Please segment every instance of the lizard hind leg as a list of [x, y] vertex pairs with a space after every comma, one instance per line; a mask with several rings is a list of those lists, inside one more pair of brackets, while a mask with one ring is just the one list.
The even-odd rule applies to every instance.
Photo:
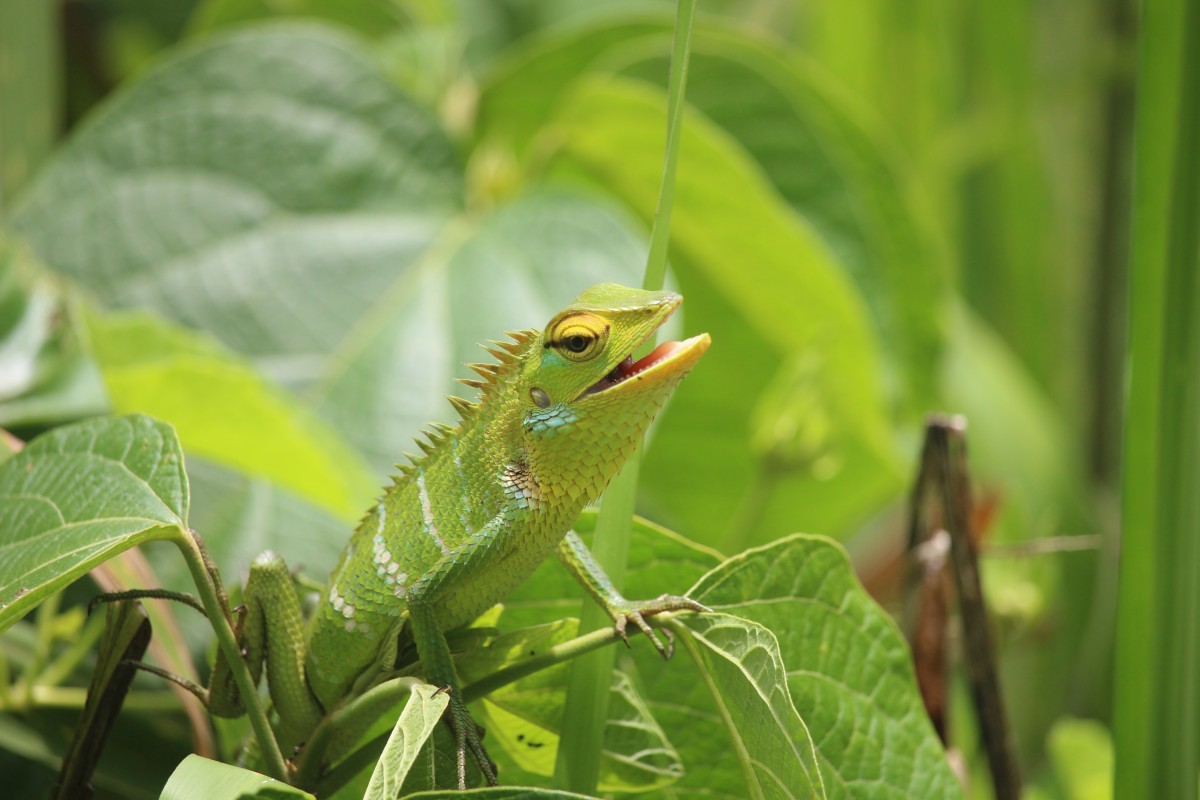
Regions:
[[[282, 558], [269, 551], [254, 559], [243, 595], [244, 614], [238, 626], [238, 639], [243, 648], [244, 660], [254, 682], [258, 682], [265, 661], [268, 686], [274, 708], [280, 720], [277, 732], [282, 744], [296, 744], [312, 731], [323, 716], [323, 710], [306, 683], [304, 663], [305, 655], [304, 621], [292, 576]], [[210, 682], [210, 712], [218, 716], [241, 716], [243, 705], [224, 654], [219, 651]]]

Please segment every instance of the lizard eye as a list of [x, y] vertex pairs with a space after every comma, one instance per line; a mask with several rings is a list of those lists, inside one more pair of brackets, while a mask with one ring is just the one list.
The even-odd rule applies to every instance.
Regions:
[[563, 355], [573, 361], [580, 362], [589, 360], [599, 355], [603, 350], [609, 327], [602, 318], [592, 314], [582, 313], [574, 313], [552, 322], [548, 328], [547, 341]]

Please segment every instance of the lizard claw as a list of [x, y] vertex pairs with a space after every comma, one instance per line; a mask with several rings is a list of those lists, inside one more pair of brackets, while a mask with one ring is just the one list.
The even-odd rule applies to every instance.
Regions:
[[674, 638], [669, 630], [663, 629], [668, 641], [665, 646], [646, 620], [647, 617], [661, 613], [684, 610], [702, 613], [712, 610], [689, 598], [664, 594], [653, 600], [649, 601], [625, 603], [609, 610], [614, 620], [614, 628], [619, 636], [629, 646], [626, 630], [627, 622], [632, 621], [652, 643], [665, 660], [669, 660], [674, 652]]
[[498, 786], [496, 765], [491, 759], [481, 741], [483, 730], [473, 719], [459, 695], [454, 692], [450, 684], [437, 689], [437, 693], [444, 691], [450, 696], [450, 702], [446, 710], [446, 717], [453, 731], [456, 740], [457, 756], [458, 788], [464, 791], [467, 787], [466, 759], [468, 750], [476, 762], [483, 777], [488, 786]]

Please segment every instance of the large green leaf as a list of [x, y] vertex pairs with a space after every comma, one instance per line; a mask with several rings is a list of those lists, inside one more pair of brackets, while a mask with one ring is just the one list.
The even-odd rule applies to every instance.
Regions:
[[[745, 783], [737, 749], [730, 747], [728, 727], [751, 748], [795, 736], [796, 725], [777, 694], [783, 688], [810, 734], [826, 793], [831, 797], [959, 797], [960, 790], [920, 702], [905, 643], [889, 617], [861, 588], [842, 548], [825, 538], [796, 535], [718, 563], [715, 555], [659, 527], [638, 521], [633, 528], [628, 595], [650, 598], [664, 592], [680, 593], [688, 579], [695, 582], [688, 594], [721, 613], [719, 617], [679, 615], [671, 625], [695, 641], [688, 647], [699, 659], [703, 678], [697, 681], [678, 657], [667, 664], [638, 636], [631, 655], [619, 661], [682, 758], [685, 775], [663, 793], [675, 799], [746, 797]], [[574, 608], [581, 591], [557, 564], [548, 564], [509, 598], [500, 622], [530, 624], [555, 618]], [[594, 519], [587, 513], [578, 527], [589, 531]], [[758, 706], [760, 693], [776, 701]], [[791, 770], [804, 762], [784, 760]], [[721, 709], [735, 697], [735, 708]]]
[[[908, 649], [891, 618], [863, 591], [842, 548], [823, 537], [796, 535], [731, 558], [699, 581], [689, 594], [714, 609], [763, 626], [776, 636], [791, 696], [813, 739], [827, 794], [830, 798], [961, 797], [961, 790], [926, 715], [915, 684]], [[678, 622], [710, 638], [708, 617], [680, 617]], [[648, 687], [647, 695], [669, 703], [670, 687], [655, 682], [669, 693], [665, 697]]]
[[[702, 540], [713, 541], [714, 525], [732, 530], [735, 545], [746, 535], [802, 526], [838, 532], [900, 488], [900, 475], [883, 400], [877, 344], [860, 297], [814, 234], [778, 195], [734, 141], [694, 113], [685, 118], [673, 228], [673, 256], [684, 295], [701, 301], [688, 319], [689, 327], [709, 328], [716, 346], [679, 392], [650, 449], [644, 479], [658, 501]], [[652, 87], [614, 79], [582, 82], [561, 110], [557, 129], [563, 143], [558, 163], [565, 174], [589, 178], [649, 214], [659, 181], [664, 97]], [[753, 415], [769, 382], [781, 374], [781, 363], [797, 359], [811, 363], [803, 392], [783, 393], [783, 401], [758, 410], [771, 434], [755, 450], [747, 446], [751, 438], [735, 424], [712, 424], [714, 419], [747, 420]], [[806, 432], [784, 423], [791, 402], [818, 407], [831, 419], [816, 448], [804, 448], [799, 460], [788, 458], [794, 439]], [[698, 449], [708, 455], [701, 463], [694, 458]]]
[[266, 0], [205, 0], [197, 4], [189, 25], [189, 35], [207, 34], [224, 27], [283, 16], [322, 19], [353, 29], [361, 35], [375, 37], [386, 35], [396, 27], [403, 18], [402, 10], [396, 0], [291, 0], [285, 4]]
[[[535, 782], [535, 777], [553, 774], [561, 733], [569, 667], [565, 663], [540, 671], [487, 695], [480, 704], [481, 721], [488, 730], [492, 754], [507, 782]], [[645, 702], [626, 675], [614, 671], [600, 763], [599, 788], [605, 791], [645, 791], [666, 786], [683, 773], [681, 762], [668, 737], [650, 713]], [[549, 623], [510, 631], [456, 661], [464, 686], [574, 637], [578, 631], [577, 620], [568, 618]]]
[[120, 313], [107, 316], [93, 315], [89, 321], [89, 338], [115, 413], [142, 412], [171, 422], [188, 451], [252, 476], [261, 477], [301, 495], [349, 522], [367, 505], [378, 486], [358, 455], [345, 446], [327, 425], [290, 396], [266, 382], [237, 355], [204, 337], [143, 313]]
[[816, 798], [827, 797], [810, 733], [789, 696], [786, 673], [777, 642], [769, 629], [743, 618], [717, 613], [692, 616], [672, 626], [694, 660], [718, 712], [734, 756], [725, 763], [727, 781], [736, 772], [744, 782], [746, 796], [754, 800]]
[[187, 535], [188, 485], [178, 440], [169, 426], [141, 415], [118, 418], [102, 418], [59, 428], [32, 441], [22, 452], [0, 465], [0, 615], [0, 631], [8, 627], [45, 597], [85, 574], [88, 570], [119, 552], [148, 540], [177, 538]]
[[461, 177], [450, 144], [431, 117], [388, 84], [357, 40], [316, 24], [275, 23], [210, 38], [184, 48], [116, 96], [82, 126], [25, 197], [12, 222], [49, 266], [82, 282], [107, 304], [155, 306], [180, 322], [212, 331], [235, 349], [258, 358], [265, 370], [291, 385], [305, 385], [317, 377], [329, 348], [330, 328], [351, 325], [429, 241], [459, 201]]

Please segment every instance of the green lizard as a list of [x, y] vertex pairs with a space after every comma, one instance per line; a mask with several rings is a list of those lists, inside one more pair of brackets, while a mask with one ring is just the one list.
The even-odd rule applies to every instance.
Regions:
[[[306, 628], [287, 567], [271, 552], [256, 560], [245, 588], [240, 632], [246, 661], [256, 682], [265, 663], [281, 747], [300, 746], [328, 713], [389, 675], [401, 646], [414, 644], [426, 682], [449, 689], [448, 720], [455, 735], [459, 788], [466, 787], [466, 753], [470, 752], [490, 785], [497, 777], [462, 697], [446, 633], [467, 625], [528, 577], [552, 550], [568, 570], [607, 611], [623, 639], [627, 621], [639, 626], [666, 658], [667, 652], [643, 618], [664, 611], [706, 609], [688, 598], [665, 595], [649, 602], [622, 598], [571, 527], [585, 505], [595, 500], [630, 455], [668, 396], [710, 345], [708, 334], [661, 345], [636, 363], [631, 355], [680, 305], [680, 295], [601, 284], [589, 288], [542, 329], [518, 332], [491, 350], [497, 363], [470, 365], [482, 378], [463, 382], [480, 390], [478, 403], [450, 397], [462, 418], [458, 427], [435, 426], [419, 444], [424, 454], [413, 459], [356, 528], [328, 582], [325, 594]], [[219, 654], [207, 696], [212, 713], [235, 717], [244, 712], [226, 662]]]

